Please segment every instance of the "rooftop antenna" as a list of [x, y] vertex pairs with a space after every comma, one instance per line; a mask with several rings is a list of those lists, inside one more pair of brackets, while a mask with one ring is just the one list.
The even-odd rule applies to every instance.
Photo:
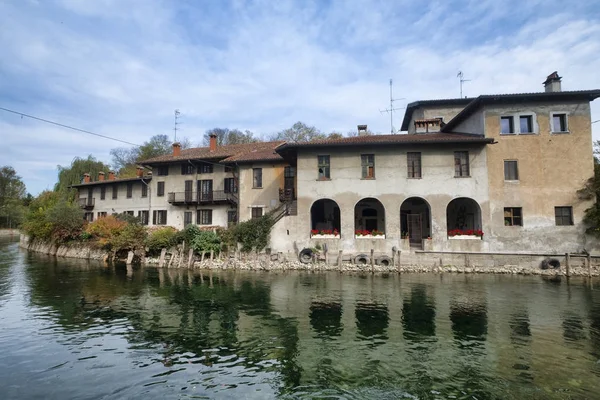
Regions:
[[394, 108], [394, 102], [399, 100], [403, 100], [404, 98], [393, 99], [393, 80], [391, 79], [389, 80], [390, 90], [390, 104], [389, 109], [379, 110], [382, 114], [386, 112], [390, 114], [390, 130], [391, 134], [395, 134], [393, 123], [393, 112], [397, 110], [404, 109], [402, 108]]
[[457, 75], [458, 78], [459, 76], [460, 86], [460, 98], [464, 97], [463, 96], [463, 82], [472, 81], [468, 79], [464, 79], [464, 75], [462, 71], [459, 71]]
[[178, 122], [179, 114], [180, 116], [180, 111], [177, 109], [175, 109], [174, 112], [174, 142], [177, 142], [177, 136], [178, 126], [180, 123]]

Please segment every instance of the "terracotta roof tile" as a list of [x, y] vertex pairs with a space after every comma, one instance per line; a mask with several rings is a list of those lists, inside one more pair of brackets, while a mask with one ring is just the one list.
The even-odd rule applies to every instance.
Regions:
[[[69, 187], [79, 187], [97, 185], [108, 184], [128, 182], [134, 182], [142, 180], [141, 178], [137, 177], [132, 177], [134, 178], [117, 178], [113, 180], [110, 180], [106, 179], [103, 181], [91, 181], [91, 182], [72, 185]], [[152, 179], [152, 175], [144, 175], [143, 180], [148, 181]]]

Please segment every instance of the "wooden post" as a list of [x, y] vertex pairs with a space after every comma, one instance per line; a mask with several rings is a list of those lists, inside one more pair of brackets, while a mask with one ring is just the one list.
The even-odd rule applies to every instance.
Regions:
[[128, 254], [126, 262], [127, 265], [131, 265], [134, 257], [134, 252], [130, 250], [128, 253]]
[[398, 272], [400, 272], [401, 264], [401, 250], [398, 250], [397, 252], [398, 268]]
[[205, 254], [206, 253], [202, 252], [201, 257], [201, 263], [205, 262], [204, 261]]
[[185, 248], [185, 241], [183, 241], [182, 244], [182, 248], [181, 248], [179, 253], [178, 268], [181, 268], [181, 264], [183, 259], [183, 256]]
[[374, 272], [374, 249], [371, 249], [370, 253], [371, 269], [372, 275]]
[[396, 261], [396, 252], [394, 251], [392, 251], [392, 267], [396, 265], [395, 263]]
[[213, 261], [214, 257], [214, 250], [211, 250], [210, 255], [210, 260]]
[[587, 254], [587, 263], [588, 273], [588, 277], [591, 277], [591, 254]]
[[570, 253], [567, 252], [565, 255], [566, 261], [566, 276], [569, 277], [570, 277]]
[[159, 261], [159, 267], [163, 268], [165, 259], [167, 249], [165, 248], [164, 247], [161, 251], [161, 253]]
[[192, 268], [193, 266], [194, 257], [194, 253], [192, 248], [189, 249], [188, 264], [188, 268]]
[[343, 251], [341, 250], [339, 250], [338, 261], [338, 268], [341, 273], [342, 263], [342, 259]]
[[173, 261], [175, 257], [175, 254], [177, 254], [173, 252], [172, 251], [171, 256], [169, 260], [169, 264], [168, 262], [167, 268], [170, 268]]

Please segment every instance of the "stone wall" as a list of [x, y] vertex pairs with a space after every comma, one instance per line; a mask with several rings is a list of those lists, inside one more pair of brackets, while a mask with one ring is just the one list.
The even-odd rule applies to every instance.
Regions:
[[12, 237], [19, 236], [20, 234], [19, 230], [15, 229], [0, 229], [0, 237]]
[[110, 253], [104, 250], [96, 249], [89, 246], [84, 246], [80, 244], [71, 246], [67, 245], [57, 245], [51, 242], [47, 242], [40, 240], [35, 240], [30, 241], [26, 235], [21, 234], [19, 246], [30, 251], [61, 257], [86, 259], [99, 260], [105, 261], [109, 259]]

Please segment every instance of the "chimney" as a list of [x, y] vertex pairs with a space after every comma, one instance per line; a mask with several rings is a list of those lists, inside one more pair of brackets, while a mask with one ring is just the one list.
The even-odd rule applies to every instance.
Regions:
[[136, 171], [136, 175], [138, 178], [142, 178], [143, 176], [144, 171], [143, 167], [138, 166]]
[[358, 130], [358, 136], [368, 136], [367, 125], [359, 125], [357, 126]]
[[91, 181], [90, 174], [88, 173], [84, 173], [84, 183], [90, 183]]
[[114, 181], [115, 179], [115, 172], [113, 171], [109, 171], [108, 180], [110, 181]]
[[172, 146], [173, 148], [173, 156], [176, 157], [181, 155], [181, 144], [178, 142], [174, 142]]
[[102, 171], [101, 170], [98, 174], [98, 181], [105, 181], [105, 173]]
[[210, 152], [214, 152], [216, 150], [217, 146], [217, 135], [215, 134], [211, 134], [210, 137]]
[[554, 71], [553, 73], [549, 75], [543, 83], [545, 87], [545, 92], [561, 92], [561, 79], [563, 78], [558, 75], [557, 71]]

